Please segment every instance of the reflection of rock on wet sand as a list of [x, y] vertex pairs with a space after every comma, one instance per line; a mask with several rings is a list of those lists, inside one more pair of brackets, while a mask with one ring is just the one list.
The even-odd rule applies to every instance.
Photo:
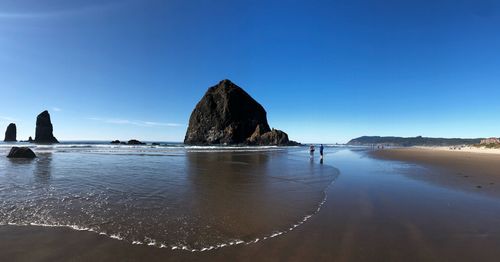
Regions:
[[188, 152], [187, 157], [187, 168], [188, 178], [192, 184], [192, 197], [194, 208], [199, 213], [195, 215], [211, 220], [212, 228], [227, 236], [245, 238], [242, 240], [249, 240], [271, 232], [282, 230], [291, 226], [304, 217], [313, 213], [324, 197], [323, 191], [331, 182], [334, 178], [333, 174], [325, 175], [327, 170], [322, 171], [318, 164], [311, 166], [305, 161], [296, 161], [289, 159], [287, 153], [279, 152], [224, 152], [220, 153], [206, 152]]
[[219, 231], [221, 235], [225, 235], [233, 237], [250, 235], [268, 224], [273, 223], [266, 213], [267, 206], [263, 199], [266, 195], [265, 188], [265, 170], [270, 157], [264, 153], [249, 153], [251, 154], [226, 152], [216, 153], [210, 152], [195, 153], [190, 151], [187, 155], [187, 172], [188, 180], [191, 181], [192, 199], [196, 215], [209, 220], [214, 230]]
[[34, 162], [34, 169], [33, 173], [35, 178], [38, 182], [47, 182], [50, 180], [52, 173], [52, 160], [53, 154], [50, 152], [46, 153], [40, 153], [39, 152], [38, 157]]

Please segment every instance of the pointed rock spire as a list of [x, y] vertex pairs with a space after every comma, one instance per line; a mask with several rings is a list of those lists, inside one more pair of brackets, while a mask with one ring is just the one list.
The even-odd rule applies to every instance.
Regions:
[[10, 123], [7, 128], [5, 133], [5, 137], [4, 141], [7, 142], [17, 141], [16, 137], [17, 135], [17, 131], [15, 123]]
[[36, 127], [35, 139], [35, 143], [59, 143], [57, 139], [53, 136], [53, 126], [51, 122], [50, 115], [47, 110], [45, 110], [37, 116]]

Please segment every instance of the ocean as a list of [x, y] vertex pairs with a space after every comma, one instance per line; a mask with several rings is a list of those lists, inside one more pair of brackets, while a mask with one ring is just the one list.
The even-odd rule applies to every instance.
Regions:
[[[299, 227], [320, 211], [327, 198], [326, 190], [337, 178], [339, 171], [332, 166], [320, 163], [318, 156], [310, 159], [307, 147], [275, 147], [187, 146], [177, 143], [163, 143], [159, 146], [143, 145], [112, 145], [107, 142], [81, 141], [47, 145], [39, 145], [23, 143], [0, 143], [0, 225], [55, 227], [65, 227], [80, 231], [88, 231], [135, 245], [146, 245], [161, 248], [188, 250], [194, 252], [206, 251], [234, 245], [246, 245], [287, 233]], [[29, 146], [39, 156], [33, 160], [5, 158], [13, 145]]]

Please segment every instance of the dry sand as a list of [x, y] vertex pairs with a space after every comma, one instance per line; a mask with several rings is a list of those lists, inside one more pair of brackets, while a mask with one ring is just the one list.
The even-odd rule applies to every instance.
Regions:
[[457, 152], [471, 153], [490, 154], [500, 154], [500, 148], [488, 148], [484, 147], [466, 146], [453, 146], [447, 147], [441, 146], [437, 146], [435, 147], [417, 147], [407, 148], [410, 149], [418, 149], [436, 151]]

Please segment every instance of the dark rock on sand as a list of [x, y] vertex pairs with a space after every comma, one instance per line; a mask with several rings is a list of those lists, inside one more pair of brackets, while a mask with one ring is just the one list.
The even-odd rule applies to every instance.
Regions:
[[189, 123], [184, 142], [186, 144], [197, 145], [220, 144], [243, 144], [266, 145], [286, 145], [289, 143], [288, 136], [284, 132], [277, 130], [271, 130], [267, 121], [267, 114], [264, 108], [247, 93], [241, 88], [233, 83], [229, 80], [223, 80], [216, 85], [209, 88], [201, 100], [197, 104], [190, 117]]
[[17, 141], [16, 137], [17, 133], [16, 125], [14, 123], [10, 123], [7, 128], [5, 133], [5, 137], [4, 141], [6, 142]]
[[140, 141], [133, 139], [131, 140], [129, 140], [127, 144], [130, 145], [144, 145], [147, 144]]
[[12, 147], [7, 157], [10, 158], [35, 158], [36, 156], [35, 154], [30, 148], [26, 147]]
[[59, 143], [57, 139], [53, 136], [53, 128], [50, 117], [50, 114], [45, 110], [37, 116], [36, 127], [35, 142], [38, 143]]
[[109, 143], [113, 144], [119, 144], [122, 142], [119, 140], [115, 140]]

